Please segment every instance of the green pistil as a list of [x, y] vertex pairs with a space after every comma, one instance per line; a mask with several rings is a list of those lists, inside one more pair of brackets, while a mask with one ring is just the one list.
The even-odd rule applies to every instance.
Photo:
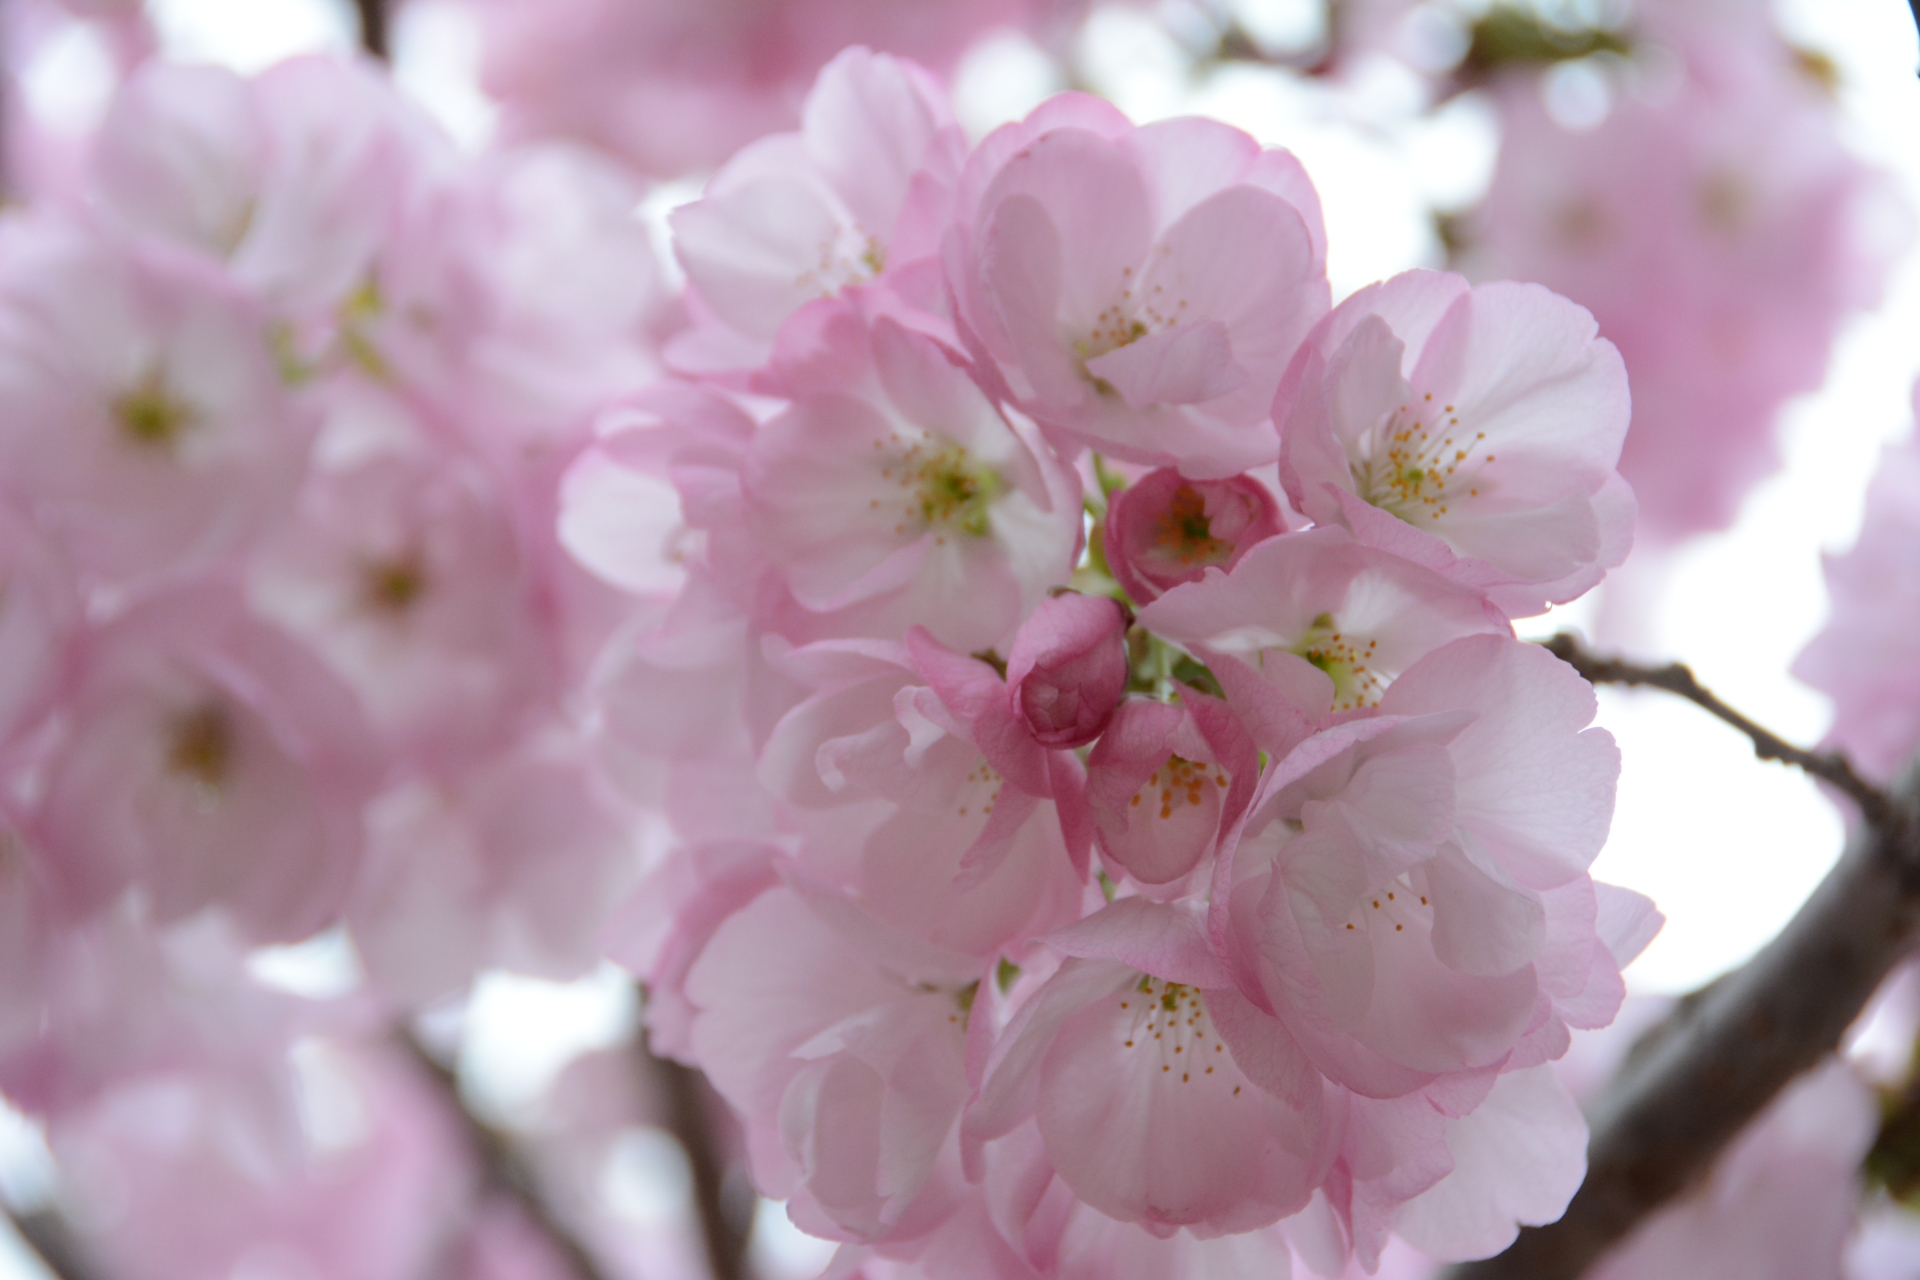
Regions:
[[951, 446], [920, 464], [916, 474], [919, 517], [926, 526], [952, 529], [973, 537], [986, 537], [991, 531], [989, 507], [1004, 487], [999, 475], [991, 469], [972, 462], [964, 448]]
[[367, 565], [365, 573], [365, 585], [368, 598], [379, 609], [393, 613], [403, 613], [423, 595], [427, 587], [426, 574], [416, 558], [406, 557]]
[[1156, 520], [1154, 546], [1184, 565], [1221, 563], [1231, 557], [1232, 545], [1212, 537], [1203, 497], [1191, 485], [1181, 485], [1175, 492], [1167, 510]]
[[139, 446], [169, 451], [199, 418], [192, 407], [172, 395], [159, 373], [150, 373], [139, 385], [113, 404], [114, 412], [128, 436]]
[[1352, 709], [1375, 701], [1382, 688], [1381, 676], [1371, 666], [1378, 642], [1349, 636], [1337, 630], [1332, 615], [1323, 613], [1316, 618], [1292, 652], [1328, 675], [1335, 686], [1335, 709]]

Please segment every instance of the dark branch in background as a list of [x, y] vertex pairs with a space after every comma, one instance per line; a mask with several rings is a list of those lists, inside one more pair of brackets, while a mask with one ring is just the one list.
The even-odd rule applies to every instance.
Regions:
[[1920, 0], [1910, 0], [1910, 5], [1914, 18], [1917, 32], [1920, 32]]
[[375, 58], [386, 60], [389, 56], [388, 31], [388, 0], [356, 0], [361, 29], [361, 42], [364, 49]]
[[1688, 667], [1677, 662], [1654, 667], [1589, 653], [1573, 635], [1563, 632], [1544, 642], [1544, 646], [1594, 684], [1611, 684], [1657, 688], [1689, 700], [1749, 737], [1758, 758], [1788, 763], [1826, 782], [1852, 799], [1868, 821], [1879, 825], [1889, 819], [1888, 797], [1881, 789], [1861, 778], [1844, 755], [1834, 752], [1815, 752], [1796, 747], [1734, 710], [1699, 682]]
[[1793, 1079], [1837, 1049], [1842, 1036], [1892, 969], [1911, 953], [1920, 919], [1920, 768], [1911, 769], [1890, 796], [1862, 782], [1842, 760], [1796, 749], [1719, 702], [1682, 666], [1646, 667], [1586, 655], [1570, 637], [1559, 637], [1549, 646], [1595, 681], [1650, 685], [1683, 695], [1748, 734], [1761, 756], [1795, 763], [1840, 787], [1860, 803], [1866, 819], [1855, 831], [1836, 866], [1780, 934], [1748, 963], [1688, 997], [1639, 1044], [1590, 1112], [1589, 1175], [1559, 1222], [1522, 1231], [1514, 1245], [1496, 1259], [1454, 1267], [1449, 1280], [1575, 1280], [1654, 1211], [1704, 1177], [1725, 1148]]
[[704, 1076], [690, 1068], [648, 1052], [643, 1033], [637, 1044], [667, 1106], [671, 1130], [685, 1152], [690, 1169], [693, 1198], [700, 1223], [710, 1268], [715, 1280], [747, 1280], [751, 1273], [746, 1254], [753, 1208], [751, 1197], [729, 1197], [728, 1168], [714, 1121], [715, 1109], [719, 1104]]
[[552, 1213], [536, 1170], [508, 1135], [475, 1117], [460, 1097], [456, 1074], [433, 1057], [413, 1036], [403, 1034], [399, 1040], [421, 1069], [443, 1088], [449, 1105], [464, 1127], [466, 1136], [480, 1166], [483, 1190], [499, 1193], [514, 1201], [549, 1241], [576, 1280], [606, 1280], [600, 1268], [569, 1227]]
[[4, 1210], [8, 1221], [25, 1244], [31, 1249], [55, 1280], [91, 1280], [91, 1271], [82, 1261], [72, 1233], [65, 1220], [56, 1210], [49, 1208], [19, 1213], [9, 1207]]

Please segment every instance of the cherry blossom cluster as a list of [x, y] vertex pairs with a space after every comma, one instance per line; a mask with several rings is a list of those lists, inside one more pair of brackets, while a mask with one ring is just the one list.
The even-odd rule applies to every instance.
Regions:
[[[590, 409], [657, 374], [653, 326], [670, 311], [630, 179], [582, 150], [551, 144], [467, 158], [371, 67], [310, 57], [256, 76], [149, 62], [129, 80], [94, 139], [80, 188], [0, 222], [0, 683], [0, 1090], [43, 1122], [74, 1200], [120, 1207], [87, 1223], [87, 1251], [113, 1276], [225, 1275], [253, 1251], [292, 1252], [325, 1274], [404, 1277], [454, 1255], [472, 1164], [443, 1097], [385, 1043], [390, 1022], [496, 968], [570, 979], [601, 962], [598, 931], [638, 876], [645, 823], [597, 749], [587, 685], [600, 643], [645, 607], [581, 570], [559, 543], [557, 481], [584, 441]], [[302, 1000], [253, 980], [248, 954], [329, 931], [347, 940], [366, 981], [344, 1000]], [[527, 1233], [488, 1209], [464, 1232]], [[316, 1122], [313, 1088], [337, 1103]]]
[[1780, 465], [1774, 422], [1784, 401], [1820, 387], [1842, 323], [1879, 300], [1889, 268], [1912, 240], [1913, 221], [1886, 176], [1855, 159], [1840, 143], [1839, 76], [1830, 60], [1782, 38], [1770, 5], [1746, 0], [1640, 1], [1618, 7], [1618, 26], [1599, 33], [1609, 50], [1581, 64], [1584, 104], [1554, 111], [1553, 84], [1523, 66], [1500, 67], [1491, 78], [1503, 134], [1498, 166], [1482, 205], [1462, 222], [1469, 273], [1539, 281], [1588, 307], [1625, 357], [1634, 386], [1634, 423], [1620, 465], [1642, 504], [1642, 537], [1662, 544], [1730, 525], [1746, 492]]
[[[1615, 467], [1630, 413], [1624, 368], [1588, 312], [1540, 287], [1409, 272], [1330, 306], [1320, 203], [1299, 161], [1216, 121], [1185, 119], [1138, 127], [1097, 98], [1062, 94], [968, 149], [931, 79], [910, 63], [855, 48], [829, 63], [806, 101], [801, 129], [747, 147], [671, 220], [690, 324], [664, 352], [680, 375], [625, 399], [562, 483], [568, 546], [608, 581], [679, 582], [665, 613], [610, 645], [595, 684], [610, 736], [658, 768], [676, 847], [645, 889], [614, 954], [646, 978], [653, 1045], [702, 1069], [740, 1115], [755, 1185], [875, 1276], [1273, 1275], [1296, 1252], [1320, 1275], [1375, 1265], [1392, 1232], [1438, 1257], [1482, 1257], [1560, 1211], [1584, 1174], [1584, 1123], [1547, 1065], [1620, 1006], [1622, 969], [1660, 922], [1645, 898], [1589, 879], [1611, 812], [1619, 759], [1586, 683], [1509, 622], [1584, 593], [1627, 554], [1635, 505]], [[654, 525], [633, 517], [642, 495], [672, 510]]]

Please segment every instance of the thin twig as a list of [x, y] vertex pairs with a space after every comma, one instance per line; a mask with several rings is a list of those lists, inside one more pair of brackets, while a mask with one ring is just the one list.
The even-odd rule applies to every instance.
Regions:
[[576, 1280], [606, 1280], [598, 1264], [566, 1224], [550, 1209], [538, 1173], [510, 1136], [475, 1116], [460, 1097], [456, 1074], [427, 1051], [413, 1035], [403, 1034], [399, 1040], [423, 1071], [442, 1087], [480, 1164], [484, 1186], [512, 1198], [547, 1238]]
[[360, 22], [362, 47], [372, 56], [383, 61], [389, 58], [388, 0], [356, 0]]
[[63, 1216], [51, 1208], [20, 1212], [8, 1206], [0, 1206], [17, 1235], [32, 1251], [55, 1280], [91, 1280], [91, 1270], [84, 1264], [72, 1232]]
[[713, 1280], [745, 1280], [752, 1274], [746, 1253], [751, 1225], [751, 1210], [727, 1203], [726, 1165], [714, 1119], [712, 1088], [698, 1071], [648, 1051], [643, 1033], [637, 1044], [658, 1084], [669, 1112], [669, 1123], [688, 1160], [694, 1199]]
[[1836, 1050], [1843, 1035], [1891, 970], [1912, 952], [1920, 915], [1920, 769], [1910, 769], [1877, 813], [1856, 829], [1836, 866], [1784, 929], [1753, 960], [1686, 1000], [1647, 1037], [1591, 1110], [1588, 1176], [1560, 1221], [1523, 1231], [1513, 1246], [1496, 1258], [1453, 1268], [1448, 1280], [1574, 1280], [1658, 1208], [1705, 1176], [1726, 1146], [1789, 1082]]
[[1573, 634], [1562, 632], [1542, 643], [1592, 683], [1655, 687], [1690, 701], [1749, 737], [1758, 758], [1786, 763], [1824, 781], [1851, 798], [1869, 822], [1882, 825], [1890, 815], [1888, 795], [1882, 789], [1862, 778], [1842, 753], [1811, 751], [1795, 746], [1736, 711], [1700, 683], [1687, 666], [1676, 662], [1654, 667], [1589, 652]]

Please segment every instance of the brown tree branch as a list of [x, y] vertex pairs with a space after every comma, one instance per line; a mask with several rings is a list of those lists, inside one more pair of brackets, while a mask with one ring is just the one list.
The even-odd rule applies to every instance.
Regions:
[[55, 1280], [91, 1280], [92, 1273], [82, 1260], [77, 1243], [65, 1219], [56, 1210], [49, 1208], [20, 1212], [7, 1206], [2, 1208], [9, 1223], [23, 1242], [28, 1246]]
[[413, 1035], [402, 1034], [399, 1041], [423, 1072], [442, 1087], [478, 1161], [485, 1189], [499, 1192], [515, 1202], [548, 1240], [576, 1280], [606, 1280], [598, 1264], [570, 1228], [550, 1208], [538, 1173], [510, 1136], [477, 1118], [460, 1097], [455, 1073], [429, 1053]]
[[649, 1052], [643, 1032], [637, 1044], [668, 1108], [670, 1128], [685, 1152], [690, 1169], [692, 1190], [710, 1267], [714, 1280], [747, 1280], [751, 1273], [747, 1252], [753, 1203], [728, 1204], [727, 1165], [714, 1121], [714, 1109], [719, 1103], [705, 1077], [691, 1068]]
[[372, 56], [383, 61], [389, 59], [389, 47], [388, 0], [355, 0], [360, 22], [362, 47]]
[[1823, 780], [1853, 800], [1869, 823], [1885, 823], [1890, 815], [1886, 792], [1861, 777], [1842, 753], [1810, 751], [1794, 746], [1727, 705], [1699, 682], [1688, 667], [1677, 662], [1655, 667], [1589, 652], [1573, 634], [1562, 632], [1543, 642], [1545, 647], [1570, 665], [1593, 684], [1612, 684], [1658, 688], [1692, 702], [1749, 737], [1757, 757], [1787, 763]]
[[1454, 1267], [1449, 1280], [1574, 1280], [1659, 1207], [1704, 1176], [1727, 1145], [1791, 1080], [1829, 1055], [1889, 972], [1912, 951], [1920, 921], [1920, 768], [1911, 769], [1890, 796], [1871, 788], [1825, 758], [1793, 749], [1717, 702], [1683, 667], [1647, 668], [1592, 659], [1570, 643], [1555, 649], [1587, 660], [1596, 678], [1669, 688], [1743, 729], [1763, 757], [1821, 767], [1820, 777], [1845, 779], [1868, 819], [1856, 829], [1836, 866], [1778, 936], [1748, 963], [1681, 1002], [1668, 1019], [1645, 1037], [1590, 1112], [1589, 1170], [1584, 1183], [1559, 1222], [1522, 1231], [1514, 1245], [1495, 1259]]

